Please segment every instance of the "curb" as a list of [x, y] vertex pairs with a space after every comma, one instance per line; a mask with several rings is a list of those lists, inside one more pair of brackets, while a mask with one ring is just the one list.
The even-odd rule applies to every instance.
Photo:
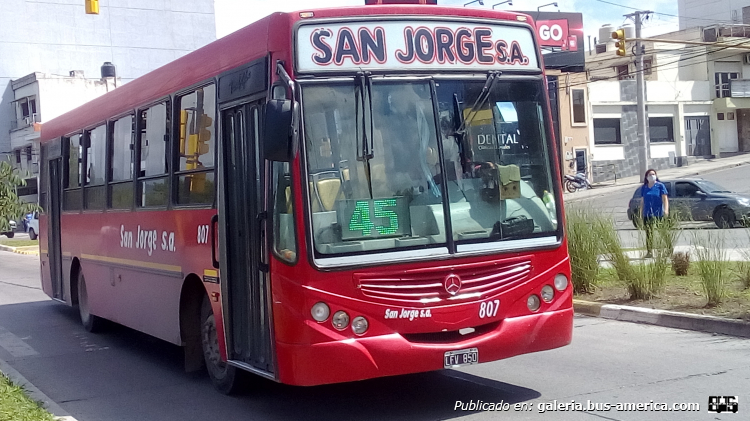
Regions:
[[0, 245], [0, 251], [4, 251], [13, 252], [18, 254], [29, 255], [39, 255], [39, 247], [37, 246], [13, 247], [4, 245]]
[[0, 359], [0, 372], [9, 377], [14, 384], [23, 388], [27, 396], [33, 400], [41, 403], [44, 409], [51, 413], [57, 421], [78, 421], [63, 409], [55, 402], [37, 388], [18, 372], [4, 361]]
[[637, 307], [598, 303], [574, 299], [573, 301], [575, 313], [614, 320], [648, 324], [671, 328], [690, 330], [746, 338], [750, 338], [750, 323], [744, 321], [719, 317]]

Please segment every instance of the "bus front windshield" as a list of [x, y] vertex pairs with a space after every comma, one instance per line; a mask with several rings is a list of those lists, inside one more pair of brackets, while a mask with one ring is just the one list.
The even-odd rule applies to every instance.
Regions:
[[491, 249], [500, 248], [510, 240], [528, 240], [529, 247], [535, 238], [555, 236], [557, 232], [557, 213], [554, 199], [544, 109], [543, 84], [538, 80], [491, 81], [450, 80], [410, 82], [375, 81], [371, 83], [311, 84], [302, 88], [304, 135], [315, 251], [323, 255], [336, 255], [451, 246], [450, 252], [461, 251], [462, 246]]

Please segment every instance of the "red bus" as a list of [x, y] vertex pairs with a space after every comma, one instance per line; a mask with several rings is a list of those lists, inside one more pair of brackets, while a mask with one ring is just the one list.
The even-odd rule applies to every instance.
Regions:
[[560, 182], [542, 62], [530, 17], [518, 13], [414, 4], [370, 6], [275, 13], [133, 81], [43, 125], [40, 240], [43, 290], [52, 298], [78, 308], [83, 325], [93, 332], [107, 319], [184, 347], [186, 370], [207, 368], [215, 387], [231, 393], [241, 373], [250, 372], [290, 385], [317, 385], [449, 368], [564, 346], [571, 341], [573, 315], [569, 260], [562, 222]]

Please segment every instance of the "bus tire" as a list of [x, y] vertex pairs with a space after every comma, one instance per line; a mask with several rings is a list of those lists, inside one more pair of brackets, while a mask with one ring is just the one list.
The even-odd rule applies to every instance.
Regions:
[[95, 315], [91, 314], [87, 293], [85, 278], [82, 271], [79, 268], [78, 272], [77, 283], [78, 307], [82, 325], [87, 332], [95, 333], [102, 330], [103, 324], [103, 319]]
[[221, 360], [221, 355], [219, 350], [218, 337], [214, 315], [210, 302], [207, 296], [203, 300], [201, 307], [201, 340], [205, 364], [210, 378], [214, 386], [220, 393], [228, 395], [238, 391], [239, 381], [239, 374], [237, 368], [228, 364]]

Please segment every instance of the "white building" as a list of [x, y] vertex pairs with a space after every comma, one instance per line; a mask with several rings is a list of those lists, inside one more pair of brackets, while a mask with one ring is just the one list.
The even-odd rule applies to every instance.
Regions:
[[[750, 50], [733, 48], [650, 41], [644, 43], [646, 52], [644, 72], [648, 121], [650, 167], [658, 169], [687, 164], [691, 157], [719, 156], [723, 154], [750, 151], [750, 98], [737, 98], [745, 93], [750, 97], [750, 83], [745, 90], [744, 77], [750, 79]], [[617, 57], [612, 46], [608, 51], [587, 57], [588, 85], [591, 120], [591, 146], [593, 166], [607, 169], [619, 177], [635, 175], [639, 172], [638, 150], [635, 68], [632, 55]], [[706, 39], [706, 28], [698, 27], [654, 37], [678, 41], [701, 41]], [[738, 27], [733, 25], [734, 37], [728, 36], [724, 26], [718, 26], [716, 39], [709, 41], [729, 44], [749, 41], [750, 25], [746, 36], [737, 37]]]
[[750, 24], [750, 0], [678, 0], [679, 29], [681, 30], [699, 26], [703, 27], [720, 24]]
[[[85, 15], [84, 0], [53, 0], [49, 1], [1, 0], [0, 5], [0, 27], [3, 31], [0, 43], [0, 160], [8, 157], [21, 168], [33, 170], [29, 182], [33, 183], [34, 158], [38, 146], [34, 142], [33, 123], [48, 120], [75, 107], [107, 87], [101, 82], [100, 70], [103, 62], [112, 62], [122, 83], [140, 76], [216, 39], [214, 0], [100, 0], [100, 15]], [[52, 75], [69, 75], [73, 69], [94, 80], [84, 81], [77, 72], [75, 78], [57, 77]], [[83, 92], [76, 91], [84, 86]]]

